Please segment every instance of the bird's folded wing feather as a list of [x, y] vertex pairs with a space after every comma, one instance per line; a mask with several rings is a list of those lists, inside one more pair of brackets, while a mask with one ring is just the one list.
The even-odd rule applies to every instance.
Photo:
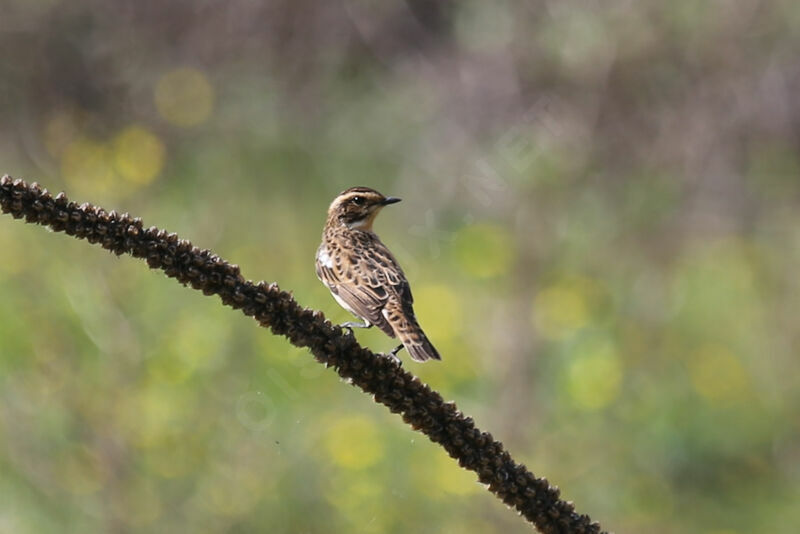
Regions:
[[355, 314], [378, 327], [388, 335], [394, 338], [394, 332], [382, 311], [389, 299], [395, 297], [399, 301], [410, 305], [413, 300], [409, 286], [400, 268], [389, 251], [381, 242], [377, 241], [352, 262], [343, 254], [334, 253], [330, 266], [317, 263], [317, 275], [329, 289], [347, 304]]

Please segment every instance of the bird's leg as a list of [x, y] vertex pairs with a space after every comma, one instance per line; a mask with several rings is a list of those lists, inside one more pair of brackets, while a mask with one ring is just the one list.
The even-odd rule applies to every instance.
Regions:
[[347, 322], [340, 325], [339, 326], [348, 330], [350, 335], [354, 335], [352, 328], [363, 328], [367, 329], [372, 327], [373, 325], [369, 323], [363, 322], [365, 323], [353, 322]]
[[344, 328], [363, 328], [367, 329], [372, 327], [374, 325], [364, 322], [366, 323], [352, 322], [347, 322], [340, 325], [340, 326]]
[[395, 361], [398, 365], [398, 366], [402, 367], [402, 361], [397, 355], [398, 352], [404, 348], [404, 344], [400, 344], [387, 354], [388, 353], [379, 353], [383, 356], [391, 359]]

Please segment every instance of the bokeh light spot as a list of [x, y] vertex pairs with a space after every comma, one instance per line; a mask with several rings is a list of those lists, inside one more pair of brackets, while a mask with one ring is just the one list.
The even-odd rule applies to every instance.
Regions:
[[157, 381], [172, 384], [178, 384], [186, 381], [194, 370], [192, 366], [187, 364], [187, 362], [179, 358], [174, 354], [166, 351], [148, 359], [147, 364], [147, 369], [153, 379]]
[[384, 445], [376, 428], [376, 423], [364, 416], [349, 416], [336, 419], [329, 428], [324, 440], [326, 449], [335, 462], [341, 466], [352, 469], [363, 469], [376, 463], [384, 456]]
[[137, 185], [144, 185], [149, 183], [159, 174], [163, 167], [165, 154], [164, 144], [157, 136], [148, 130], [138, 125], [132, 125], [120, 132], [115, 138], [113, 144], [115, 170], [124, 178]]
[[141, 448], [150, 448], [158, 446], [175, 430], [176, 413], [182, 410], [181, 403], [182, 399], [174, 388], [146, 387], [136, 392], [127, 392], [123, 402], [117, 410], [117, 417], [121, 433], [127, 436], [130, 441]]
[[227, 339], [229, 325], [215, 316], [197, 317], [196, 314], [185, 313], [175, 319], [175, 325], [170, 329], [172, 333], [167, 342], [168, 350], [176, 357], [192, 368], [213, 369], [220, 363], [224, 354], [224, 345]]
[[[427, 322], [423, 326], [430, 339], [443, 358], [444, 364], [433, 362], [428, 365], [419, 366], [417, 373], [422, 380], [428, 383], [436, 383], [439, 390], [451, 392], [456, 388], [464, 386], [468, 387], [480, 380], [482, 372], [478, 364], [480, 348], [473, 339], [463, 336], [452, 339], [443, 338], [429, 332]], [[459, 365], [446, 365], [453, 358], [458, 358]], [[404, 357], [404, 353], [400, 352], [399, 356]], [[405, 361], [409, 361], [406, 355]]]
[[428, 480], [434, 482], [439, 488], [442, 491], [449, 494], [462, 496], [477, 493], [484, 490], [478, 485], [476, 474], [460, 467], [449, 456], [440, 453], [433, 456], [434, 465]]
[[200, 71], [190, 68], [180, 68], [165, 74], [158, 82], [155, 89], [155, 101], [158, 111], [162, 117], [172, 124], [182, 127], [191, 127], [205, 122], [211, 114], [214, 103], [214, 90], [206, 76]]
[[764, 276], [763, 265], [759, 265], [757, 244], [736, 238], [726, 238], [716, 241], [700, 241], [685, 253], [672, 272], [669, 307], [671, 314], [671, 324], [686, 336], [713, 343], [724, 339], [725, 346], [740, 347], [748, 354], [752, 346], [767, 335], [765, 318], [769, 312], [765, 306], [768, 296], [766, 284], [760, 283]]
[[459, 334], [462, 322], [461, 312], [462, 304], [457, 294], [447, 286], [441, 285], [426, 285], [414, 290], [415, 304], [417, 315], [424, 324], [426, 334], [432, 339], [441, 341], [453, 339]]
[[563, 280], [547, 287], [540, 291], [536, 296], [533, 303], [532, 318], [534, 325], [543, 337], [556, 340], [566, 338], [585, 326], [589, 320], [589, 309], [585, 285], [576, 280]]
[[212, 316], [206, 317], [198, 317], [185, 312], [173, 318], [173, 324], [166, 329], [158, 351], [148, 358], [147, 369], [156, 381], [174, 384], [182, 383], [195, 373], [213, 369], [221, 363], [224, 355], [223, 345], [227, 337], [226, 323]]
[[460, 229], [455, 238], [455, 248], [456, 260], [465, 273], [477, 279], [486, 279], [506, 274], [509, 270], [513, 261], [514, 249], [513, 240], [506, 230], [500, 226], [488, 224], [477, 224]]
[[581, 354], [569, 365], [567, 378], [568, 386], [568, 391], [573, 401], [579, 408], [589, 411], [595, 411], [606, 407], [618, 396], [623, 376], [623, 367], [615, 346], [609, 340], [599, 340], [594, 342], [580, 344], [580, 348], [575, 351]]
[[64, 180], [71, 186], [80, 192], [89, 191], [100, 193], [110, 190], [116, 179], [111, 151], [106, 144], [84, 138], [78, 138], [67, 145], [61, 156], [61, 173]]
[[726, 401], [741, 398], [746, 391], [748, 383], [747, 374], [741, 363], [731, 351], [722, 345], [707, 345], [698, 350], [689, 362], [690, 375], [693, 386], [698, 393], [710, 401], [715, 402]]

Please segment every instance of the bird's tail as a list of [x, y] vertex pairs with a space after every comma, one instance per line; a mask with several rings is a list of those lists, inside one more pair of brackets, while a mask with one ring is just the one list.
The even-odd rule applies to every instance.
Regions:
[[412, 358], [416, 361], [423, 362], [431, 359], [436, 360], [441, 360], [441, 356], [418, 325], [413, 325], [417, 328], [410, 328], [407, 330], [397, 332], [398, 337]]
[[387, 324], [414, 360], [421, 362], [429, 360], [442, 360], [440, 355], [420, 327], [416, 319], [410, 301], [401, 305], [397, 300], [390, 300], [382, 311]]

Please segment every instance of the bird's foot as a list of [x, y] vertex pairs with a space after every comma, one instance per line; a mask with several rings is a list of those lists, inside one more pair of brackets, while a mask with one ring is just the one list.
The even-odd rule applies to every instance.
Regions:
[[347, 322], [341, 324], [340, 327], [345, 328], [351, 329], [354, 328], [363, 328], [367, 329], [372, 327], [372, 324], [366, 323], [367, 322], [362, 323], [358, 322]]
[[382, 356], [390, 359], [394, 361], [400, 367], [402, 367], [402, 360], [396, 354], [405, 347], [401, 344], [388, 353], [378, 353]]
[[402, 361], [397, 355], [392, 352], [387, 353], [383, 352], [382, 353], [378, 353], [379, 356], [386, 358], [394, 362], [399, 366], [397, 367], [402, 367], [403, 362]]
[[373, 325], [366, 323], [351, 322], [347, 322], [339, 325], [340, 327], [347, 330], [351, 336], [354, 336], [353, 328], [363, 328], [368, 329]]

